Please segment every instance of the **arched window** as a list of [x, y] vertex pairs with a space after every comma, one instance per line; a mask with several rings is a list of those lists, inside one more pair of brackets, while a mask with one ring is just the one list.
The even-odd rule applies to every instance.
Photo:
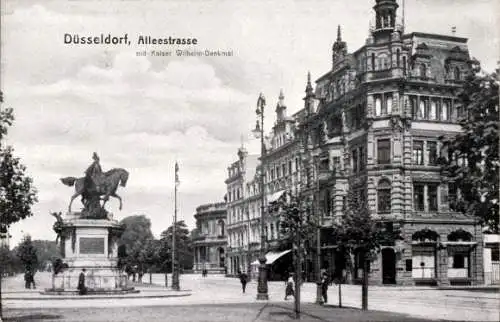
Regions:
[[423, 62], [421, 65], [420, 63], [420, 76], [421, 78], [425, 78], [427, 74], [426, 66]]
[[220, 236], [224, 236], [225, 234], [225, 225], [223, 220], [219, 220], [218, 223], [218, 235]]
[[377, 188], [378, 210], [379, 213], [386, 213], [391, 211], [391, 183], [386, 179], [382, 179], [379, 183]]
[[396, 56], [396, 63], [397, 67], [400, 67], [400, 49], [397, 49]]
[[455, 67], [454, 70], [454, 78], [455, 80], [459, 80], [461, 79], [461, 75], [460, 70], [458, 67]]
[[382, 104], [381, 99], [378, 95], [375, 99], [375, 114], [376, 116], [380, 116], [382, 111], [381, 110]]
[[372, 53], [371, 56], [371, 63], [372, 71], [375, 71], [375, 53]]

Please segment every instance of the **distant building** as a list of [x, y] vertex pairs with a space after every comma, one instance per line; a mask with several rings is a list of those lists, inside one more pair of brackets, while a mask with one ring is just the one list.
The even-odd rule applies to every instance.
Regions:
[[240, 271], [245, 272], [249, 272], [251, 262], [257, 258], [259, 253], [260, 237], [260, 221], [259, 221], [261, 209], [259, 185], [259, 177], [260, 169], [257, 155], [249, 155], [245, 148], [241, 147], [238, 151], [238, 160], [232, 163], [228, 168], [228, 176], [225, 181], [227, 189], [227, 206], [228, 256], [229, 260], [228, 267], [228, 274], [235, 275]]
[[197, 235], [193, 236], [194, 262], [193, 269], [195, 273], [201, 273], [204, 268], [210, 273], [217, 274], [224, 274], [226, 269], [226, 248], [227, 244], [226, 225], [226, 203], [223, 202], [219, 203], [215, 203], [202, 205], [196, 208], [196, 213], [194, 216], [196, 221]]

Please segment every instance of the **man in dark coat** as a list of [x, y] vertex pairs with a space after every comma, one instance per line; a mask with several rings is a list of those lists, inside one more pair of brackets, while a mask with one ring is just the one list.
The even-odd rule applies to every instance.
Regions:
[[240, 270], [239, 275], [240, 281], [242, 285], [242, 289], [243, 293], [245, 293], [246, 287], [247, 282], [248, 278], [247, 274], [243, 273]]
[[84, 268], [83, 267], [82, 271], [79, 276], [78, 285], [79, 294], [81, 295], [85, 295], [87, 291], [87, 289], [85, 285], [85, 273], [86, 269]]

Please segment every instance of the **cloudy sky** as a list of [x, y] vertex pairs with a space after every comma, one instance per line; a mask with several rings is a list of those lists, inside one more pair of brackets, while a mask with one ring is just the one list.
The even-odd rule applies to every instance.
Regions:
[[[316, 79], [330, 69], [330, 52], [338, 24], [342, 24], [342, 34], [352, 52], [365, 42], [375, 0], [247, 1], [73, 1], [2, 1], [1, 39], [1, 87], [4, 93], [5, 105], [15, 108], [16, 121], [7, 138], [27, 166], [39, 192], [39, 202], [34, 208], [35, 216], [14, 225], [11, 230], [14, 246], [26, 232], [38, 239], [55, 239], [50, 211], [66, 211], [73, 189], [60, 183], [59, 178], [67, 176], [82, 176], [95, 150], [100, 156], [103, 170], [118, 167], [128, 169], [130, 176], [127, 187], [118, 189], [125, 207], [119, 212], [117, 200], [111, 199], [109, 207], [117, 219], [136, 214], [145, 214], [151, 219], [155, 236], [172, 223], [174, 164], [177, 159], [180, 165], [179, 216], [193, 229], [195, 208], [200, 204], [222, 201], [225, 190], [226, 167], [237, 157], [236, 152], [242, 141], [252, 151], [258, 152], [257, 142], [251, 138], [250, 131], [255, 122], [255, 104], [260, 91], [268, 100], [268, 126], [274, 119], [274, 107], [282, 87], [290, 114], [301, 108], [307, 71]], [[456, 35], [469, 38], [470, 51], [490, 72], [497, 65], [499, 42], [496, 0], [406, 0], [406, 32], [415, 31], [450, 34], [452, 25], [457, 27]], [[199, 45], [185, 48], [201, 50], [233, 50], [234, 57], [137, 57], [136, 51], [180, 49], [174, 46], [136, 45], [138, 35], [157, 37], [195, 37]], [[133, 45], [67, 45], [62, 41], [65, 33], [87, 36], [111, 33], [116, 36], [129, 35]], [[81, 207], [77, 198], [73, 208]]]

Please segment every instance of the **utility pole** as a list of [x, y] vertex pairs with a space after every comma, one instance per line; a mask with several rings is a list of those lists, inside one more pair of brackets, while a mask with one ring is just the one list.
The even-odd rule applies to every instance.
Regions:
[[175, 177], [174, 200], [174, 214], [172, 234], [172, 290], [180, 291], [178, 266], [176, 262], [177, 258], [176, 253], [177, 253], [176, 244], [176, 233], [177, 211], [177, 191], [179, 183], [178, 171], [179, 171], [178, 163], [176, 161], [175, 166]]

